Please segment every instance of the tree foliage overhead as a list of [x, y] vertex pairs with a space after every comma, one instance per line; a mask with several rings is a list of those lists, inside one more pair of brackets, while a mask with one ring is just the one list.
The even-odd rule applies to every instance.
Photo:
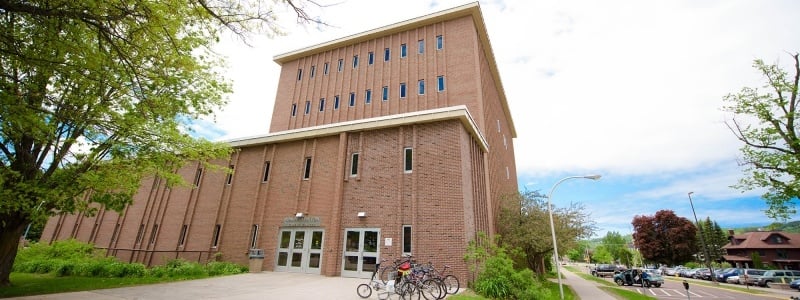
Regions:
[[[530, 191], [523, 193], [517, 194], [504, 198], [497, 224], [502, 243], [517, 248], [525, 254], [525, 264], [536, 273], [541, 274], [545, 272], [548, 259], [552, 257], [553, 249], [552, 236], [549, 223], [548, 204], [546, 196], [536, 191]], [[589, 218], [582, 205], [574, 203], [568, 207], [562, 208], [554, 208], [553, 217], [558, 246], [561, 255], [567, 253], [573, 248], [577, 248], [579, 240], [591, 236], [595, 230], [594, 224]]]
[[747, 177], [741, 179], [736, 187], [742, 190], [751, 190], [757, 188], [766, 188], [767, 192], [762, 196], [768, 204], [766, 215], [772, 219], [784, 221], [790, 219], [796, 212], [794, 200], [800, 196], [800, 141], [798, 130], [798, 84], [800, 80], [800, 61], [797, 53], [791, 55], [793, 62], [792, 75], [777, 64], [766, 64], [762, 59], [755, 60], [753, 66], [764, 76], [765, 84], [762, 89], [746, 87], [737, 93], [726, 95], [724, 109], [735, 115], [726, 123], [733, 133], [743, 144], [740, 150], [742, 154], [741, 162], [746, 168]]
[[685, 218], [679, 217], [671, 210], [660, 210], [653, 216], [647, 216], [643, 215], [635, 216], [632, 222], [634, 229], [633, 238], [636, 246], [644, 259], [649, 261], [671, 265], [677, 265], [692, 260], [697, 251], [697, 229], [692, 222]]
[[[8, 278], [22, 231], [29, 222], [55, 212], [88, 212], [100, 205], [118, 210], [129, 204], [143, 176], [160, 176], [172, 184], [182, 181], [173, 171], [187, 160], [202, 160], [225, 156], [229, 151], [226, 146], [192, 137], [189, 125], [193, 119], [210, 114], [225, 103], [224, 95], [230, 91], [230, 84], [217, 71], [223, 61], [209, 50], [222, 31], [229, 30], [242, 35], [251, 32], [274, 32], [274, 14], [269, 3], [228, 0], [150, 1], [97, 0], [66, 1], [56, 0], [0, 0], [0, 286], [9, 284]], [[295, 9], [301, 19], [308, 18], [293, 1], [282, 2]]]

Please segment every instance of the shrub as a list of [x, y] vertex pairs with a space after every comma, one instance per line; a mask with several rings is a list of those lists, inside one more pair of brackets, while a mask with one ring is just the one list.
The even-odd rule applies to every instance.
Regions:
[[244, 273], [248, 271], [247, 267], [227, 262], [219, 262], [213, 261], [215, 262], [209, 262], [205, 267], [206, 270], [209, 276], [227, 275]]
[[[534, 273], [529, 269], [515, 270], [513, 261], [507, 254], [505, 248], [496, 246], [492, 241], [487, 244], [484, 244], [486, 249], [481, 250], [483, 262], [479, 269], [481, 269], [474, 284], [474, 288], [477, 293], [485, 297], [495, 299], [549, 299], [551, 296], [549, 290], [543, 288], [541, 283], [535, 280]], [[467, 254], [467, 258], [472, 258], [474, 255]]]

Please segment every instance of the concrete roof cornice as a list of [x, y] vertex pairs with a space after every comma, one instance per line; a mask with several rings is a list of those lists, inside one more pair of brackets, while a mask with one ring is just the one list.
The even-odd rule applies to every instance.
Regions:
[[481, 133], [465, 105], [456, 106], [415, 112], [342, 122], [324, 125], [277, 132], [269, 134], [235, 139], [226, 141], [232, 147], [237, 148], [313, 138], [335, 135], [345, 132], [353, 132], [419, 124], [449, 120], [459, 120], [483, 150], [488, 152], [488, 144], [485, 138]]
[[273, 60], [280, 65], [300, 58], [362, 42], [388, 35], [409, 30], [428, 25], [467, 16], [471, 16], [477, 31], [478, 36], [488, 62], [490, 71], [498, 90], [498, 94], [506, 117], [508, 121], [512, 138], [516, 138], [517, 134], [502, 84], [484, 20], [478, 2], [471, 3], [412, 19], [385, 26], [307, 47], [274, 56]]

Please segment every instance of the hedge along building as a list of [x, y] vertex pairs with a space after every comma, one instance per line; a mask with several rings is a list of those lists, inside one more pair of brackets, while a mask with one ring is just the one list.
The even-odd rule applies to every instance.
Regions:
[[412, 254], [420, 261], [451, 265], [462, 278], [468, 274], [463, 258], [468, 244], [480, 232], [494, 234], [500, 196], [517, 192], [513, 140], [516, 134], [478, 3], [473, 3], [276, 56], [273, 60], [282, 66], [269, 135], [229, 141], [235, 150], [228, 160], [212, 162], [233, 171], [204, 170], [199, 162], [176, 171], [192, 186], [168, 188], [158, 177], [144, 181], [131, 204], [120, 214], [102, 209], [94, 216], [60, 215], [50, 219], [41, 237], [45, 241], [73, 238], [94, 243], [124, 261], [158, 264], [177, 257], [201, 262], [218, 256], [227, 261], [248, 264], [250, 249], [264, 249], [263, 268], [267, 270], [367, 277], [377, 261]]

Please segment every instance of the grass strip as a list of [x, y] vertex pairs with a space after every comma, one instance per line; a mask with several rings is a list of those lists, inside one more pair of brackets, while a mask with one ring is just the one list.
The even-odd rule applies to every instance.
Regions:
[[12, 272], [10, 278], [12, 286], [0, 288], [0, 298], [71, 292], [122, 287], [149, 284], [170, 282], [206, 278], [210, 276], [153, 277], [115, 277], [111, 278], [101, 277], [86, 277], [72, 276], [58, 277], [53, 273], [39, 274]]

